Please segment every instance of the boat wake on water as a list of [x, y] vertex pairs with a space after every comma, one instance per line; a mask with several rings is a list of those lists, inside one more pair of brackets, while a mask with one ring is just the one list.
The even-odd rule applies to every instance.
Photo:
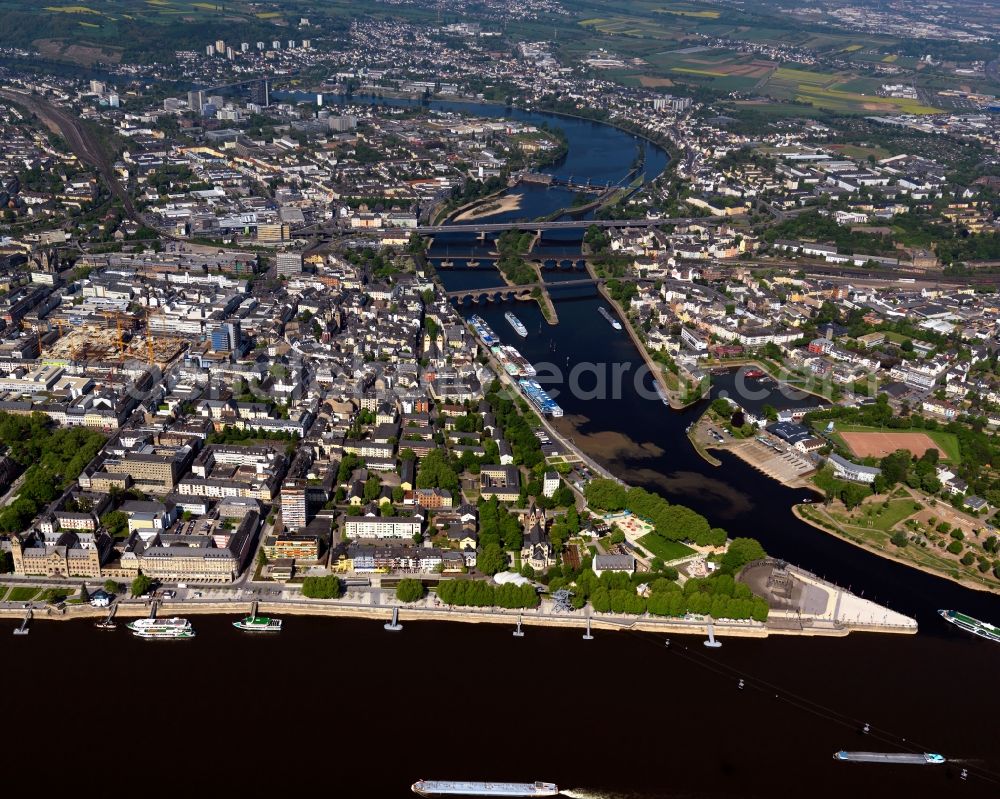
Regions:
[[697, 799], [708, 794], [678, 793], [665, 794], [659, 791], [654, 794], [637, 791], [626, 792], [611, 790], [562, 789], [559, 795], [571, 799], [654, 799]]

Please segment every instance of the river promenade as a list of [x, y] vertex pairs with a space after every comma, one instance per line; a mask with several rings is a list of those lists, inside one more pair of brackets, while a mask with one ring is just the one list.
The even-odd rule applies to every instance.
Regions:
[[[398, 608], [400, 621], [439, 621], [502, 624], [514, 627], [519, 620], [526, 626], [557, 627], [587, 629], [588, 616], [585, 611], [555, 612], [547, 600], [538, 609], [514, 610], [493, 608], [435, 607], [432, 599], [414, 605], [391, 602], [377, 605], [341, 600], [311, 600], [303, 598], [260, 601], [257, 613], [290, 616], [310, 616], [364, 618], [385, 622], [389, 621], [393, 608]], [[664, 618], [649, 615], [633, 616], [591, 613], [589, 618], [592, 630], [619, 631], [627, 630], [667, 634], [706, 635], [710, 624], [716, 637], [765, 638], [774, 635], [843, 637], [854, 631], [912, 634], [917, 631], [916, 623], [881, 623], [874, 617], [847, 623], [828, 617], [818, 617], [800, 625], [798, 616], [779, 613], [775, 619], [764, 624], [747, 620], [714, 620], [708, 617]], [[210, 600], [158, 601], [157, 617], [204, 615], [246, 615], [251, 601], [235, 597], [230, 601]], [[109, 609], [80, 605], [66, 605], [61, 608], [47, 605], [32, 607], [32, 621], [69, 621], [77, 619], [105, 620]], [[150, 615], [151, 603], [143, 600], [122, 600], [116, 604], [115, 618], [142, 618]], [[26, 612], [23, 603], [2, 603], [0, 617], [22, 619]]]
[[[917, 632], [917, 621], [854, 594], [807, 571], [768, 558], [746, 565], [740, 580], [752, 586], [755, 593], [768, 599], [771, 610], [768, 621], [720, 619], [694, 614], [678, 617], [597, 613], [589, 607], [576, 610], [562, 608], [545, 595], [536, 609], [514, 609], [459, 607], [442, 604], [433, 593], [414, 603], [400, 603], [391, 590], [377, 587], [351, 590], [339, 599], [310, 599], [302, 596], [298, 587], [256, 583], [248, 586], [220, 586], [204, 590], [216, 595], [202, 598], [156, 599], [156, 616], [247, 613], [252, 602], [258, 602], [258, 614], [372, 618], [388, 621], [394, 608], [402, 621], [443, 621], [515, 625], [520, 620], [524, 625], [586, 629], [621, 630], [698, 635], [708, 635], [709, 625], [719, 637], [765, 638], [771, 635], [790, 635], [843, 637], [854, 631], [912, 634]], [[35, 620], [105, 619], [111, 610], [83, 604], [59, 604], [1, 602], [0, 616], [24, 618], [29, 603]], [[151, 615], [153, 599], [139, 598], [116, 601], [114, 617], [137, 618]], [[263, 597], [257, 595], [262, 589], [270, 592]], [[771, 575], [778, 574], [783, 578], [775, 582]]]

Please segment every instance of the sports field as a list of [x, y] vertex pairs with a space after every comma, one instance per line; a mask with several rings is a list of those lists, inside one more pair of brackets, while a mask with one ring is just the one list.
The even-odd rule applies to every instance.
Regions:
[[929, 449], [937, 449], [942, 456], [946, 458], [948, 453], [941, 452], [941, 447], [926, 432], [849, 432], [839, 431], [840, 436], [851, 450], [858, 457], [873, 457], [880, 458], [901, 449], [907, 450], [917, 457], [921, 456]]

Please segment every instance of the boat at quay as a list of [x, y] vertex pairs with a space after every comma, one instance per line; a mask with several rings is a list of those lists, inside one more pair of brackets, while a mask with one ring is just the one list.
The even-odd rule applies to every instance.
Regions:
[[972, 634], [996, 642], [1000, 641], [1000, 629], [996, 626], [979, 620], [957, 611], [943, 609], [938, 611], [939, 615], [947, 621]]
[[469, 320], [472, 325], [474, 330], [484, 344], [489, 347], [500, 346], [500, 341], [492, 329], [481, 316], [473, 315]]
[[411, 786], [412, 791], [422, 796], [468, 796], [511, 797], [548, 797], [558, 795], [559, 789], [555, 783], [537, 781], [530, 783], [419, 780]]
[[515, 348], [509, 345], [499, 345], [491, 348], [491, 351], [498, 360], [506, 372], [512, 376], [517, 377], [534, 377], [536, 374], [536, 370], [528, 360]]
[[129, 623], [127, 627], [135, 636], [146, 639], [189, 639], [194, 637], [195, 633], [189, 620], [175, 617], [166, 619], [148, 618], [139, 619]]
[[518, 380], [518, 385], [530, 401], [541, 413], [555, 417], [559, 417], [563, 416], [564, 411], [535, 380], [522, 378]]
[[280, 632], [282, 628], [282, 620], [263, 616], [251, 615], [232, 623], [234, 627], [241, 630], [253, 632]]

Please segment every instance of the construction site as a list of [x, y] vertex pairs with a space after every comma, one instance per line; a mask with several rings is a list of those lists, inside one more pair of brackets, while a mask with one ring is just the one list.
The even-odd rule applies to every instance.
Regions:
[[141, 326], [135, 317], [121, 313], [104, 313], [103, 318], [72, 325], [61, 321], [52, 324], [59, 335], [53, 343], [44, 347], [44, 357], [81, 363], [102, 362], [143, 361], [163, 368], [177, 357], [188, 344], [183, 338], [168, 336], [153, 336], [137, 329]]

